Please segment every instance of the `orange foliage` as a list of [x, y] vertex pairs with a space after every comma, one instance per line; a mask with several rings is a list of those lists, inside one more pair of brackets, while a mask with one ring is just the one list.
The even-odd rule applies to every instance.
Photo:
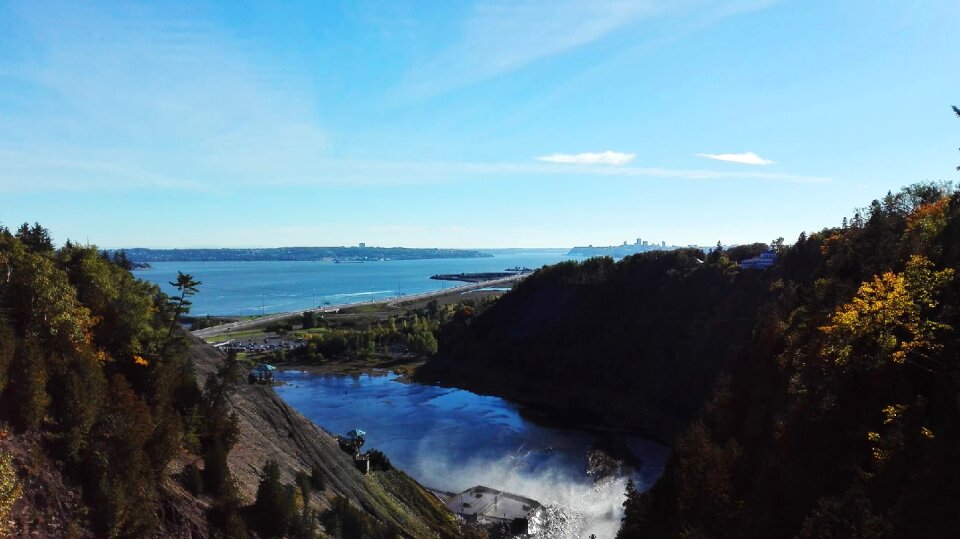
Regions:
[[825, 256], [828, 255], [831, 249], [835, 244], [839, 244], [842, 240], [842, 234], [836, 233], [824, 239], [823, 243], [820, 247], [821, 254]]
[[[859, 358], [861, 366], [874, 367], [888, 359], [900, 365], [910, 357], [922, 358], [943, 347], [937, 342], [936, 333], [950, 327], [929, 318], [929, 310], [937, 306], [939, 292], [952, 277], [955, 270], [949, 269], [935, 271], [931, 262], [922, 256], [914, 255], [909, 262], [904, 273], [886, 272], [861, 285], [852, 301], [837, 309], [831, 318], [830, 324], [819, 328], [828, 336], [829, 342], [822, 350], [821, 355], [830, 358], [838, 365], [845, 365]], [[870, 349], [879, 349], [879, 354], [870, 353]]]

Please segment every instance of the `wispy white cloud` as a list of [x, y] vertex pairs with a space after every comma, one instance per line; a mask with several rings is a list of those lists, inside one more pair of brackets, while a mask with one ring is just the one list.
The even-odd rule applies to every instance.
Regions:
[[[685, 22], [679, 24], [678, 33], [690, 31], [687, 27], [702, 28], [724, 18], [767, 7], [779, 0], [493, 0], [476, 2], [461, 25], [446, 29], [455, 38], [447, 48], [410, 70], [399, 90], [401, 98], [421, 99], [434, 97], [518, 70], [542, 60], [580, 48], [644, 23], [659, 24], [675, 17]], [[658, 43], [664, 43], [664, 36], [654, 31], [644, 31], [631, 41], [645, 41], [649, 38]]]
[[[654, 181], [755, 181], [816, 184], [830, 182], [828, 177], [751, 171], [738, 172], [703, 169], [683, 169], [631, 166], [607, 163], [596, 163], [589, 166], [570, 166], [569, 162], [514, 163], [509, 162], [489, 163], [433, 161], [410, 162], [384, 161], [351, 161], [327, 159], [318, 156], [308, 169], [278, 164], [269, 167], [261, 166], [248, 171], [233, 169], [229, 187], [237, 189], [259, 186], [313, 186], [336, 185], [363, 186], [391, 186], [424, 185], [509, 179], [534, 180], [552, 177], [591, 178], [633, 178]], [[225, 186], [217, 173], [212, 177], [201, 169], [188, 168], [174, 175], [158, 164], [153, 168], [143, 166], [135, 157], [115, 158], [108, 161], [78, 156], [62, 159], [43, 155], [29, 156], [0, 151], [0, 192], [30, 192], [117, 191], [147, 188], [170, 191], [216, 190]]]
[[734, 153], [721, 154], [708, 154], [704, 153], [696, 154], [697, 156], [722, 161], [753, 165], [767, 165], [774, 164], [775, 161], [763, 158], [753, 152]]
[[232, 182], [246, 174], [269, 174], [268, 165], [287, 171], [311, 169], [327, 146], [327, 135], [315, 119], [313, 98], [297, 83], [297, 75], [275, 67], [253, 38], [240, 38], [224, 27], [192, 16], [203, 7], [156, 9], [140, 4], [129, 4], [110, 9], [92, 9], [85, 4], [59, 4], [55, 21], [50, 19], [50, 9], [37, 9], [25, 4], [12, 10], [23, 35], [25, 53], [0, 58], [0, 75], [22, 91], [3, 112], [4, 120], [0, 125], [0, 188], [5, 191], [155, 188], [190, 189], [214, 187]]
[[542, 156], [535, 158], [539, 161], [551, 163], [569, 164], [606, 165], [625, 165], [633, 161], [635, 154], [609, 151], [594, 153], [564, 154], [558, 153]]
[[477, 2], [459, 32], [459, 37], [449, 48], [412, 71], [403, 89], [405, 93], [415, 97], [431, 97], [515, 70], [534, 62], [590, 43], [640, 20], [652, 18], [675, 9], [678, 3], [659, 0], [595, 0], [588, 2], [576, 0], [495, 0], [490, 2]]
[[147, 189], [166, 191], [206, 191], [211, 186], [197, 179], [189, 179], [143, 167], [135, 156], [124, 156], [117, 152], [105, 152], [86, 149], [80, 151], [60, 147], [57, 152], [43, 151], [20, 151], [14, 152], [0, 149], [0, 192], [14, 193], [23, 192], [84, 192], [125, 191]]

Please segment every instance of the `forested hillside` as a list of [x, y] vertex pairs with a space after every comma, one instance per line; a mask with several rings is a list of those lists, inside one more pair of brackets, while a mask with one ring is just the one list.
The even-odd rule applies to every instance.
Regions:
[[[180, 301], [169, 301], [152, 285], [137, 280], [119, 263], [101, 256], [95, 249], [69, 243], [55, 251], [48, 232], [38, 225], [22, 226], [15, 236], [5, 229], [0, 230], [0, 414], [16, 435], [41, 440], [37, 455], [40, 468], [60, 467], [69, 482], [81, 486], [89, 513], [81, 508], [68, 519], [76, 530], [90, 529], [101, 536], [147, 536], [162, 528], [160, 487], [167, 465], [182, 447], [203, 455], [208, 463], [226, 458], [232, 422], [209, 392], [203, 393], [184, 357], [184, 342], [175, 326], [175, 311], [183, 309]], [[231, 517], [230, 497], [224, 482], [223, 498], [225, 518]]]
[[582, 422], [641, 430], [667, 441], [695, 415], [719, 371], [748, 342], [760, 305], [769, 295], [767, 279], [762, 273], [738, 271], [735, 260], [755, 255], [768, 247], [764, 243], [706, 255], [700, 250], [659, 251], [635, 255], [614, 263], [610, 257], [563, 263], [541, 269], [481, 314], [464, 313], [442, 328], [439, 354], [420, 374], [426, 378], [436, 378], [474, 389], [507, 396], [522, 402], [544, 405]]
[[111, 256], [69, 242], [55, 250], [48, 231], [39, 225], [24, 225], [14, 233], [0, 226], [0, 534], [24, 536], [105, 537], [341, 537], [454, 536], [458, 530], [452, 515], [431, 495], [401, 471], [390, 469], [364, 476], [333, 439], [280, 401], [269, 387], [239, 386], [247, 366], [184, 334], [177, 318], [189, 311], [189, 299], [203, 284], [182, 273], [176, 283], [180, 295], [168, 298], [156, 286], [134, 278], [122, 253]]
[[765, 246], [714, 252], [683, 251], [640, 254], [615, 263], [605, 258], [541, 269], [482, 315], [462, 317], [444, 327], [439, 355], [425, 372], [429, 375], [558, 409], [580, 410], [581, 421], [642, 429], [665, 438], [679, 431], [665, 475], [646, 495], [630, 490], [620, 537], [934, 537], [955, 535], [960, 528], [960, 367], [957, 329], [960, 325], [960, 195], [949, 186], [921, 183], [875, 201], [836, 227], [799, 237], [793, 246], [774, 242], [778, 262], [768, 270], [745, 270], [733, 264]]
[[852, 537], [952, 537], [960, 528], [960, 437], [960, 370], [958, 338], [960, 295], [960, 195], [948, 187], [917, 185], [878, 200], [839, 227], [800, 237], [766, 276], [772, 295], [749, 341], [714, 391], [700, 418], [678, 439], [665, 475], [647, 495], [631, 494], [621, 537], [661, 536]]

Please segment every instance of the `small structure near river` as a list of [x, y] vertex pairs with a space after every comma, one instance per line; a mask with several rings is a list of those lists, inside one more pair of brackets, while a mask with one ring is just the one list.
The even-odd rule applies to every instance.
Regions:
[[511, 534], [536, 534], [539, 529], [543, 506], [535, 500], [521, 496], [478, 485], [454, 496], [445, 502], [446, 507], [469, 522], [501, 524], [508, 524]]
[[271, 384], [274, 380], [274, 376], [273, 372], [277, 369], [272, 365], [266, 364], [259, 364], [248, 373], [248, 383], [253, 384]]
[[369, 454], [362, 454], [360, 451], [365, 442], [366, 433], [359, 429], [353, 429], [344, 436], [337, 436], [337, 440], [341, 449], [349, 454], [353, 455], [355, 465], [364, 475], [369, 474], [370, 470], [370, 458]]

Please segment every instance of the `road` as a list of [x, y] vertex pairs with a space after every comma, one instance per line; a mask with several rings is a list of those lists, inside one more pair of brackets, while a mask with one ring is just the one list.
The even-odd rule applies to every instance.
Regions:
[[216, 337], [230, 332], [256, 328], [272, 322], [279, 321], [295, 316], [299, 316], [308, 311], [323, 312], [336, 312], [340, 309], [352, 307], [376, 305], [391, 306], [400, 304], [427, 300], [452, 294], [458, 294], [482, 288], [501, 286], [514, 283], [526, 277], [531, 273], [525, 273], [497, 279], [448, 288], [440, 290], [418, 294], [408, 295], [382, 300], [375, 300], [364, 302], [333, 305], [326, 305], [321, 308], [306, 309], [273, 314], [251, 319], [233, 322], [194, 331], [194, 335], [201, 338]]

